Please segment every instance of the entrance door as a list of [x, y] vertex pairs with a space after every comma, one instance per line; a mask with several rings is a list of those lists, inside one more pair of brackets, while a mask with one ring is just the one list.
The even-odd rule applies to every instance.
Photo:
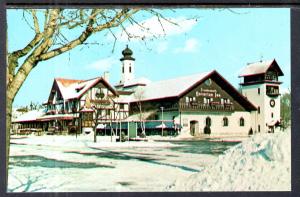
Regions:
[[193, 136], [195, 136], [195, 133], [199, 131], [199, 122], [194, 120], [192, 121], [190, 121], [190, 134]]

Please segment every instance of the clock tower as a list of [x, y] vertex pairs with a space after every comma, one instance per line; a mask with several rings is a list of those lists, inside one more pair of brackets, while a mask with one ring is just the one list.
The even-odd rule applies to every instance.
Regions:
[[252, 127], [254, 132], [274, 132], [276, 127], [280, 125], [280, 95], [279, 90], [281, 82], [278, 79], [279, 76], [283, 76], [283, 73], [275, 59], [268, 61], [261, 61], [249, 64], [244, 68], [239, 76], [243, 78], [243, 82], [241, 84], [240, 82], [242, 94], [251, 102], [257, 107], [257, 111], [252, 113]]

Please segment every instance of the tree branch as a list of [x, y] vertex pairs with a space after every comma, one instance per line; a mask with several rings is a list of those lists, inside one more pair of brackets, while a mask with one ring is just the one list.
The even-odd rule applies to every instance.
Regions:
[[92, 35], [92, 33], [98, 32], [108, 28], [115, 27], [119, 26], [122, 23], [129, 17], [138, 12], [138, 9], [132, 10], [132, 12], [131, 13], [128, 9], [124, 9], [117, 14], [116, 14], [114, 18], [110, 20], [110, 21], [98, 26], [94, 27], [92, 27], [95, 22], [94, 17], [90, 18], [88, 26], [86, 28], [79, 37], [66, 44], [61, 47], [52, 50], [39, 56], [38, 60], [41, 61], [47, 60], [58, 55], [62, 53], [70, 50], [86, 41], [88, 37]]
[[36, 11], [34, 9], [29, 11], [31, 12], [33, 19], [35, 32], [37, 34], [41, 33], [40, 32], [40, 30], [38, 20], [36, 15]]

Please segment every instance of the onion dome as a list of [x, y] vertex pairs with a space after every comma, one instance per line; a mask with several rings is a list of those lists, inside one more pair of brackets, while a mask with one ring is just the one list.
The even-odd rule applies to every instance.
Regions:
[[128, 48], [128, 45], [126, 45], [126, 47], [122, 52], [123, 57], [120, 59], [121, 61], [126, 60], [134, 60], [136, 59], [132, 57], [133, 52], [132, 51], [132, 50]]

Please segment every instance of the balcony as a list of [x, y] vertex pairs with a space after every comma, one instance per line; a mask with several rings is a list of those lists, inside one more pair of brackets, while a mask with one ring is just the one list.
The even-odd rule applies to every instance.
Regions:
[[275, 86], [267, 86], [266, 93], [267, 95], [272, 97], [276, 97], [280, 95], [279, 91], [279, 87]]

